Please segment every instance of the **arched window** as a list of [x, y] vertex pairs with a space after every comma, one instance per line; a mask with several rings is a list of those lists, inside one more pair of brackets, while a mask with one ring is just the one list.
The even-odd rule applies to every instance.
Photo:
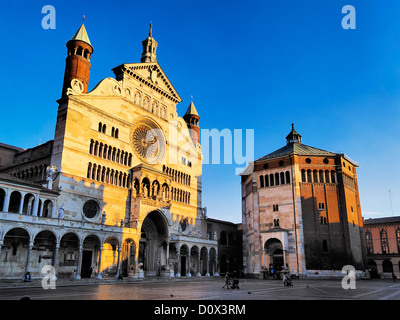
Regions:
[[396, 238], [398, 253], [400, 253], [400, 229], [399, 227], [396, 231]]
[[260, 188], [264, 188], [264, 178], [262, 174], [259, 178], [260, 178]]
[[284, 172], [281, 172], [280, 175], [280, 182], [281, 184], [285, 184], [285, 177]]
[[87, 178], [91, 178], [92, 163], [90, 162], [89, 161], [87, 172]]
[[325, 170], [325, 181], [326, 183], [330, 183], [331, 179], [330, 181], [330, 175], [328, 170]]
[[313, 182], [315, 183], [319, 182], [318, 179], [318, 174], [317, 170], [313, 170]]
[[367, 231], [365, 234], [366, 243], [367, 253], [369, 254], [373, 254], [373, 245], [372, 236], [371, 232]]
[[285, 172], [286, 178], [286, 184], [289, 184], [291, 182], [290, 179], [291, 181], [290, 176], [290, 172], [288, 171]]
[[275, 184], [277, 185], [281, 184], [279, 182], [279, 173], [275, 173]]
[[312, 178], [312, 174], [310, 169], [308, 169], [307, 172], [307, 182], [313, 182]]
[[336, 183], [336, 175], [334, 170], [332, 170], [331, 173], [331, 183]]
[[102, 132], [102, 127], [103, 127], [101, 122], [99, 122], [98, 127], [98, 131], [101, 132]]
[[92, 138], [90, 142], [89, 153], [92, 154], [93, 154], [94, 142], [94, 141]]
[[383, 228], [380, 233], [381, 245], [382, 253], [386, 254], [389, 253], [388, 243], [387, 234], [387, 233]]
[[324, 183], [324, 174], [322, 170], [319, 170], [319, 181], [320, 183]]
[[270, 186], [274, 186], [274, 175], [272, 174], [270, 174]]
[[119, 128], [115, 129], [115, 138], [119, 138], [119, 129], [117, 129]]
[[301, 172], [301, 180], [302, 182], [306, 182], [306, 173], [305, 169], [302, 169]]
[[264, 178], [266, 179], [264, 179], [265, 181], [265, 187], [269, 187], [269, 181], [268, 174], [266, 174]]
[[91, 175], [91, 179], [94, 180], [95, 180], [96, 174], [96, 164], [93, 164], [92, 172]]
[[106, 124], [103, 124], [102, 130], [102, 134], [103, 132], [105, 135], [106, 131]]

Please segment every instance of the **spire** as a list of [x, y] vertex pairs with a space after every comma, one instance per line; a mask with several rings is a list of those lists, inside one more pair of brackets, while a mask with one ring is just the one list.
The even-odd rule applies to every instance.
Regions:
[[302, 137], [294, 128], [294, 123], [292, 123], [292, 128], [291, 132], [287, 135], [286, 140], [287, 140], [287, 144], [293, 143], [297, 143], [301, 144], [302, 143], [301, 139]]
[[185, 116], [190, 116], [194, 115], [199, 117], [199, 115], [194, 105], [193, 101], [193, 97], [191, 97], [191, 101], [188, 108], [187, 109], [187, 110], [185, 114]]
[[200, 117], [194, 105], [193, 101], [193, 97], [191, 97], [191, 101], [183, 118], [185, 121], [189, 129], [192, 140], [195, 145], [200, 142], [199, 141], [199, 137], [200, 131], [199, 123]]
[[[85, 27], [83, 23], [82, 23], [81, 27], [78, 30], [70, 40], [70, 41], [75, 40], [82, 41], [90, 45], [91, 47], [91, 43], [90, 41]], [[84, 18], [83, 21], [85, 20]]]
[[156, 55], [156, 51], [158, 43], [155, 40], [152, 36], [152, 29], [153, 25], [154, 24], [150, 23], [150, 28], [149, 35], [143, 42], [142, 40], [143, 50], [141, 60], [142, 64], [144, 62], [157, 62]]

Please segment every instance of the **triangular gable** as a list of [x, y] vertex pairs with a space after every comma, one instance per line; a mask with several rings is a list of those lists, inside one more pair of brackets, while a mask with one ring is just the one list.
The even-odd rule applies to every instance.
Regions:
[[126, 73], [135, 78], [155, 90], [161, 92], [165, 96], [176, 103], [182, 102], [182, 100], [163, 70], [157, 62], [152, 62], [150, 63], [139, 63], [123, 64], [117, 67], [112, 70], [115, 74], [118, 80], [119, 80], [122, 74]]

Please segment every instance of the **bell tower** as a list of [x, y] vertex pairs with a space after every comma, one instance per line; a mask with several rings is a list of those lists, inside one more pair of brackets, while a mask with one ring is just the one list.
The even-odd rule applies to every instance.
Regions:
[[91, 66], [90, 59], [94, 50], [91, 44], [84, 25], [83, 23], [75, 34], [67, 43], [68, 55], [66, 59], [64, 78], [62, 93], [62, 97], [66, 97], [68, 89], [72, 87], [71, 82], [75, 79], [77, 80], [74, 87], [81, 93], [87, 93]]
[[156, 55], [156, 51], [158, 43], [155, 40], [152, 36], [152, 24], [150, 24], [150, 28], [149, 35], [146, 39], [142, 41], [143, 49], [141, 60], [142, 64], [144, 62], [157, 62]]
[[199, 141], [200, 132], [199, 121], [200, 117], [193, 103], [193, 101], [192, 100], [183, 118], [185, 121], [189, 129], [192, 140], [195, 145], [200, 142]]

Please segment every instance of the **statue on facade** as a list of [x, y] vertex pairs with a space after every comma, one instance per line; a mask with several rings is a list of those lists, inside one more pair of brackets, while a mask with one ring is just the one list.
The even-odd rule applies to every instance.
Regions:
[[58, 175], [56, 175], [57, 167], [55, 166], [48, 166], [46, 169], [46, 175], [47, 187], [48, 189], [52, 189], [52, 185], [53, 181], [57, 178]]
[[64, 213], [64, 209], [62, 204], [61, 206], [58, 210], [58, 219], [61, 219], [59, 220], [63, 219]]
[[104, 225], [106, 220], [106, 214], [104, 211], [102, 214], [101, 225]]

